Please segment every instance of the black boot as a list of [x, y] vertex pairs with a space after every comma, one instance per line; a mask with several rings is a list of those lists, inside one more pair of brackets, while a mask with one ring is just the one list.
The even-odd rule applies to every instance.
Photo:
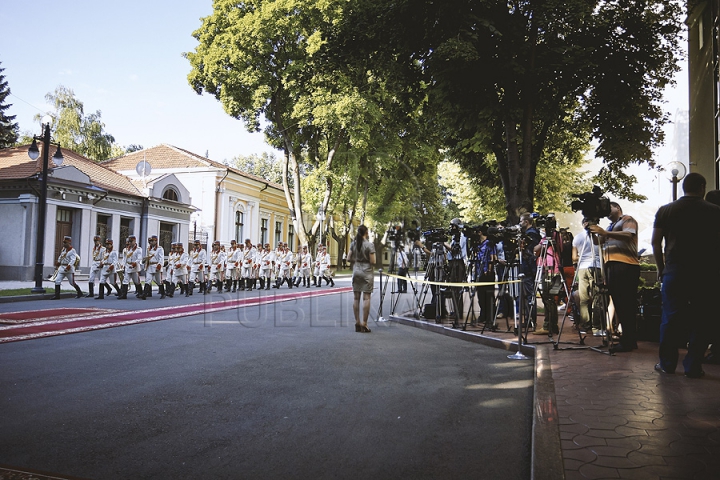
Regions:
[[315, 286], [320, 287], [322, 286], [322, 282], [324, 277], [322, 276], [321, 276], [317, 278], [317, 285]]
[[82, 298], [83, 296], [82, 292], [80, 288], [77, 284], [74, 284], [73, 286], [75, 289], [77, 293], [76, 297], [74, 298]]
[[217, 293], [222, 293], [223, 289], [223, 282], [219, 280], [218, 279], [216, 283], [217, 285]]
[[181, 294], [185, 294], [186, 292], [187, 287], [186, 286], [184, 283], [179, 283], [180, 291]]
[[[301, 278], [299, 277], [297, 277], [295, 282], [294, 285], [295, 287], [299, 287], [301, 282]], [[302, 280], [304, 280], [303, 278]]]
[[104, 283], [104, 288], [108, 289], [107, 290], [106, 295], [108, 296], [112, 293], [112, 289], [110, 285], [106, 283]]
[[242, 278], [238, 280], [238, 289], [239, 291], [243, 291], [245, 290], [245, 286], [246, 280], [245, 278]]
[[53, 300], [58, 300], [61, 298], [60, 295], [60, 285], [55, 284], [55, 295], [50, 299]]
[[279, 289], [282, 284], [282, 281], [280, 277], [277, 277], [276, 280], [275, 285], [273, 285], [273, 288]]
[[121, 287], [119, 294], [117, 298], [120, 299], [127, 299], [127, 294], [129, 286], [128, 284], [122, 284]]
[[207, 295], [208, 294], [212, 292], [212, 281], [208, 280], [204, 282], [203, 283], [203, 294]]
[[235, 293], [237, 291], [238, 281], [239, 280], [232, 280], [232, 293]]
[[153, 297], [152, 296], [152, 282], [150, 282], [145, 284], [144, 296], [147, 298]]
[[225, 283], [225, 292], [230, 292], [231, 290], [232, 280], [226, 280]]
[[173, 299], [176, 286], [174, 283], [170, 282], [166, 291], [166, 295], [171, 298]]
[[138, 298], [144, 300], [146, 299], [146, 291], [149, 286], [150, 285], [146, 284], [144, 290], [141, 284], [140, 286], [140, 283], [136, 283], [138, 284], [135, 284], [136, 290], [140, 293], [136, 294], [137, 299]]
[[265, 289], [265, 279], [266, 278], [262, 277], [260, 279], [260, 288], [261, 290]]
[[164, 299], [166, 296], [165, 291], [165, 287], [164, 283], [161, 283], [159, 286], [160, 299]]
[[116, 283], [114, 283], [113, 286], [116, 292], [116, 297], [119, 297], [121, 295], [121, 291], [120, 286]]
[[135, 289], [135, 295], [138, 299], [140, 297], [142, 293], [142, 289], [140, 283], [134, 283]]
[[330, 286], [334, 287], [335, 286], [334, 279], [333, 281], [332, 277], [329, 278]]
[[294, 285], [294, 281], [293, 283], [292, 278], [286, 278], [286, 279], [289, 289], [292, 289]]
[[94, 282], [89, 282], [88, 286], [89, 288], [88, 294], [84, 296], [87, 298], [91, 298], [94, 297]]
[[189, 282], [185, 287], [185, 297], [189, 297], [192, 293], [192, 289], [194, 288], [194, 284], [193, 282]]
[[312, 278], [312, 286], [317, 286], [317, 277], [313, 275]]
[[267, 277], [265, 280], [265, 290], [269, 290], [271, 285], [271, 281], [270, 277]]
[[99, 296], [95, 298], [98, 299], [104, 299], [105, 293], [105, 286], [107, 286], [108, 285], [104, 283], [100, 283], [99, 286]]

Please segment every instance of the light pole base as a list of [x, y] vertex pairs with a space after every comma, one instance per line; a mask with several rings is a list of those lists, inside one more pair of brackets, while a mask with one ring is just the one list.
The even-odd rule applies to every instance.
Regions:
[[44, 294], [48, 292], [43, 288], [39, 287], [38, 287], [34, 287], [31, 289], [31, 293], [36, 294]]

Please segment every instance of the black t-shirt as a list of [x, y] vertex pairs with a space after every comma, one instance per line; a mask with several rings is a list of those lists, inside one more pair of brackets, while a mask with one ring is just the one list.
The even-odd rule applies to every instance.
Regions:
[[720, 265], [720, 207], [706, 201], [699, 197], [689, 196], [684, 196], [676, 201], [661, 207], [656, 214], [654, 227], [662, 229], [665, 242], [664, 250], [665, 258], [665, 272], [670, 273], [684, 272], [691, 273], [699, 273], [707, 271], [716, 272]]

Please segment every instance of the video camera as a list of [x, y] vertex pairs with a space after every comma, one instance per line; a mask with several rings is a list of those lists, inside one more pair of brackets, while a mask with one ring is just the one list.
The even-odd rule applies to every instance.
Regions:
[[535, 220], [535, 224], [539, 227], [543, 228], [547, 231], [553, 231], [557, 229], [557, 221], [554, 213], [549, 213], [545, 215], [532, 214]]
[[611, 211], [609, 198], [603, 196], [603, 192], [597, 184], [590, 192], [586, 192], [579, 194], [574, 194], [571, 196], [578, 199], [571, 202], [571, 209], [576, 212], [580, 210], [590, 225], [597, 225], [600, 219], [609, 216]]
[[435, 229], [431, 229], [427, 231], [422, 232], [422, 234], [425, 238], [427, 244], [443, 243], [448, 240], [449, 233], [446, 229], [437, 228]]

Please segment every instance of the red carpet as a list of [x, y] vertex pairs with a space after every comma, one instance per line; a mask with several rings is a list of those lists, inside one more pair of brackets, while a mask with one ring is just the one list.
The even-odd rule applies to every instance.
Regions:
[[[322, 296], [353, 291], [351, 287], [343, 287], [330, 290], [297, 292], [250, 297], [205, 303], [176, 306], [169, 306], [135, 311], [103, 310], [87, 311], [92, 309], [50, 309], [14, 313], [20, 318], [33, 318], [40, 319], [29, 323], [0, 326], [0, 343], [24, 340], [121, 326], [226, 310], [275, 302], [287, 301], [300, 298]], [[78, 314], [68, 314], [67, 310], [78, 310]]]
[[46, 310], [37, 310], [17, 312], [0, 313], [0, 324], [12, 324], [25, 323], [43, 320], [51, 318], [57, 319], [63, 317], [71, 318], [75, 317], [92, 315], [104, 312], [110, 312], [115, 310], [110, 309], [94, 308], [57, 308]]

